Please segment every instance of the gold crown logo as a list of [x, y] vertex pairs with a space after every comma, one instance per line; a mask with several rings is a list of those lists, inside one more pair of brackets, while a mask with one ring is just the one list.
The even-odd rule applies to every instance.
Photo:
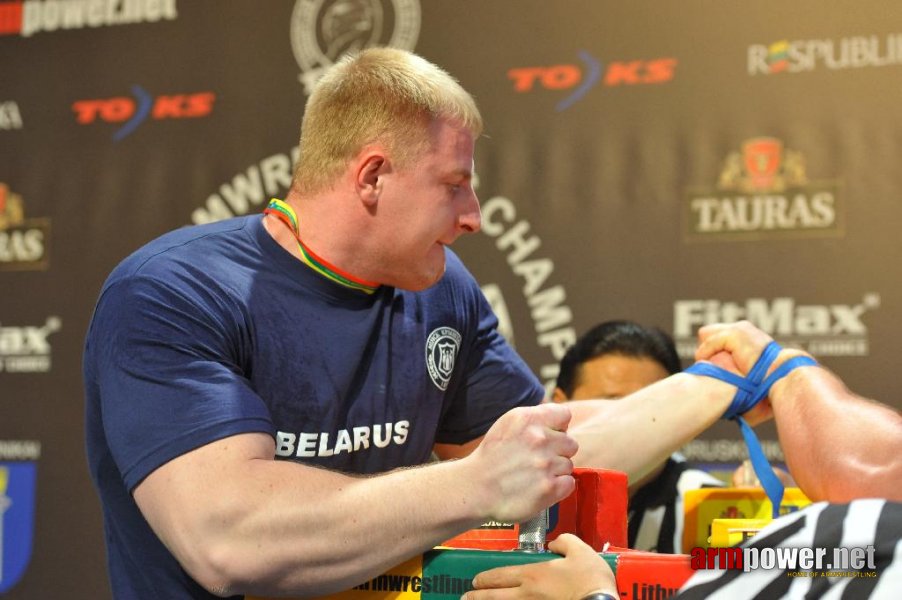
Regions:
[[0, 230], [19, 225], [24, 221], [24, 206], [21, 196], [10, 191], [7, 185], [0, 183]]

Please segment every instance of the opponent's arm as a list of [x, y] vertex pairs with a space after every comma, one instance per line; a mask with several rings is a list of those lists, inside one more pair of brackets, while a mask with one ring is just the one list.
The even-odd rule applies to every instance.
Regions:
[[773, 386], [770, 396], [775, 416], [778, 435], [789, 468], [801, 489], [813, 500], [844, 502], [857, 498], [876, 497], [902, 501], [902, 415], [892, 408], [862, 397], [849, 391], [840, 379], [824, 368], [809, 368], [795, 370]]
[[513, 410], [499, 419], [471, 455], [463, 459], [369, 477], [354, 477], [286, 461], [274, 461], [274, 441], [265, 434], [242, 434], [208, 444], [171, 461], [151, 473], [136, 488], [133, 495], [152, 528], [192, 577], [211, 592], [223, 596], [236, 594], [318, 596], [354, 586], [460, 532], [493, 518], [508, 521], [522, 520], [570, 494], [574, 488], [570, 458], [576, 451], [576, 443], [565, 433], [570, 411], [554, 404]]
[[580, 449], [573, 461], [577, 466], [620, 470], [626, 472], [630, 481], [636, 481], [667, 458], [671, 453], [706, 429], [722, 416], [736, 391], [733, 386], [713, 379], [680, 373], [655, 383], [618, 400], [585, 400], [569, 403], [573, 417], [569, 432], [579, 443]]
[[[774, 384], [768, 397], [775, 417], [778, 435], [789, 469], [801, 489], [813, 500], [844, 502], [854, 498], [877, 497], [902, 500], [902, 416], [899, 411], [851, 392], [837, 376], [822, 366], [808, 366], [795, 369]], [[699, 331], [701, 341], [696, 357], [704, 360], [722, 351], [731, 352], [741, 372], [745, 373], [772, 338], [746, 321], [733, 324], [706, 326]], [[772, 370], [793, 356], [804, 354], [797, 350], [784, 349], [773, 363]]]

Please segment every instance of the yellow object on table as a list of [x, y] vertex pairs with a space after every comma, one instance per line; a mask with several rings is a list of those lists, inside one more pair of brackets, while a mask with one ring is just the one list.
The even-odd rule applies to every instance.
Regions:
[[[687, 491], [684, 495], [684, 526], [681, 552], [689, 554], [694, 547], [722, 546], [714, 543], [712, 526], [715, 520], [755, 520], [765, 524], [771, 521], [772, 505], [764, 490], [759, 487], [739, 487], [735, 488], [705, 488]], [[786, 488], [779, 510], [779, 515], [790, 514], [812, 503], [799, 488]], [[718, 541], [722, 540], [719, 534]]]

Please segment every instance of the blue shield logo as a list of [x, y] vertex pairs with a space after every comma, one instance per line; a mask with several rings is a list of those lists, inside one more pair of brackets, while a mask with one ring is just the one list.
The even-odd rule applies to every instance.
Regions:
[[19, 582], [29, 563], [32, 552], [34, 525], [36, 478], [36, 463], [25, 461], [20, 462], [0, 462], [0, 594], [4, 594]]

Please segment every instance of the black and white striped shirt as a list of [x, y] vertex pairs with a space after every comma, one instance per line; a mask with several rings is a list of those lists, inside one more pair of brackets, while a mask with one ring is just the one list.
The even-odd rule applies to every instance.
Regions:
[[753, 548], [826, 548], [831, 554], [833, 548], [874, 548], [874, 569], [864, 569], [876, 575], [867, 577], [851, 576], [824, 576], [827, 572], [807, 572], [807, 576], [791, 576], [788, 569], [720, 570], [698, 570], [675, 597], [679, 600], [772, 600], [776, 599], [899, 600], [902, 596], [902, 503], [876, 499], [861, 499], [845, 504], [815, 503], [798, 512], [779, 518], [742, 546]]
[[690, 468], [684, 457], [678, 453], [674, 453], [666, 462], [660, 474], [637, 490], [629, 500], [628, 513], [628, 546], [632, 549], [663, 553], [677, 553], [682, 552], [684, 523], [684, 496], [687, 491], [709, 487], [724, 487], [723, 482], [703, 470]]

